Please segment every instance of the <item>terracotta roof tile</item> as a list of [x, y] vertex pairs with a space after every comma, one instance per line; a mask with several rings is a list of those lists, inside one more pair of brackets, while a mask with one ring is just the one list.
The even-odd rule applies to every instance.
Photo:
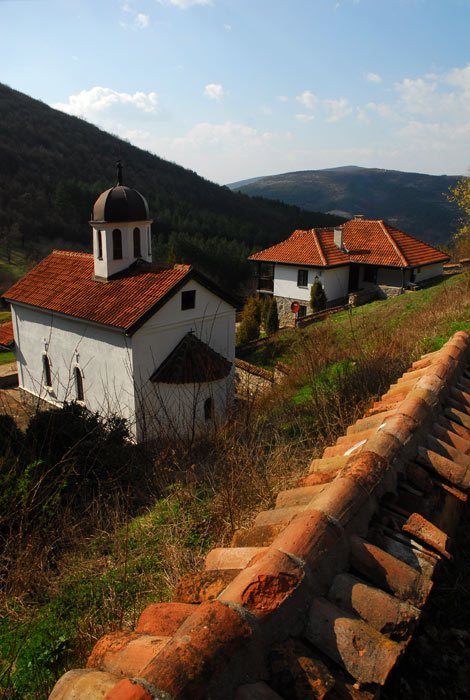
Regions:
[[342, 225], [345, 250], [341, 250], [334, 244], [334, 229], [321, 229], [305, 231], [296, 230], [289, 238], [269, 248], [249, 256], [252, 260], [324, 267], [345, 264], [351, 262], [398, 267], [413, 267], [448, 260], [448, 256], [436, 248], [413, 237], [393, 227], [381, 220], [351, 220]]
[[[232, 541], [232, 547], [213, 550], [206, 556], [205, 571], [199, 577], [198, 598], [185, 599], [188, 590], [194, 596], [196, 574], [190, 574], [177, 594], [170, 614], [177, 616], [180, 626], [167, 631], [164, 606], [159, 627], [143, 634], [118, 631], [99, 640], [87, 664], [97, 673], [116, 672], [116, 684], [106, 697], [118, 697], [123, 676], [138, 675], [130, 681], [176, 698], [262, 697], [255, 688], [263, 681], [266, 698], [287, 697], [293, 687], [297, 697], [347, 697], [374, 700], [407, 646], [432, 589], [435, 570], [449, 558], [449, 547], [470, 488], [470, 468], [467, 454], [470, 443], [470, 335], [460, 330], [438, 351], [423, 358], [418, 375], [415, 367], [403, 376], [405, 399], [367, 424], [368, 433], [361, 451], [354, 455], [312, 460], [310, 472], [323, 477], [316, 483], [280, 493], [275, 508], [259, 515], [248, 532]], [[64, 694], [60, 680], [50, 697], [71, 700], [78, 695], [87, 670], [77, 670]], [[441, 429], [434, 435], [436, 422], [462, 439], [458, 447], [447, 444]], [[104, 675], [93, 677], [93, 688], [98, 694]], [[356, 437], [364, 432], [363, 418], [356, 425]], [[159, 646], [150, 663], [145, 663], [157, 641]], [[171, 638], [150, 636], [171, 633]], [[199, 602], [188, 610], [187, 602]]]
[[174, 349], [151, 376], [151, 381], [173, 384], [198, 383], [210, 382], [222, 379], [228, 375], [231, 369], [231, 363], [226, 359], [190, 332], [186, 334]]
[[13, 325], [11, 321], [9, 321], [0, 325], [0, 346], [11, 348], [14, 343], [14, 338]]
[[94, 269], [93, 256], [89, 254], [55, 250], [24, 277], [12, 286], [3, 296], [10, 302], [18, 302], [102, 324], [125, 329], [132, 327], [144, 313], [163, 298], [172, 288], [186, 277], [191, 269], [188, 265], [165, 266], [139, 261], [126, 270], [115, 275], [105, 282], [94, 279]]

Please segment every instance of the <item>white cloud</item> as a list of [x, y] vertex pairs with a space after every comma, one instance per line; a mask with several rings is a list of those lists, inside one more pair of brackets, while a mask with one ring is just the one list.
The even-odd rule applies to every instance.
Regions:
[[346, 98], [341, 98], [337, 99], [328, 99], [324, 101], [330, 112], [329, 116], [327, 118], [327, 122], [335, 122], [340, 120], [349, 115], [353, 112], [353, 109], [349, 102]]
[[214, 100], [219, 101], [227, 96], [228, 92], [225, 90], [221, 84], [206, 84], [203, 94], [210, 99]]
[[144, 29], [148, 27], [149, 23], [149, 15], [147, 15], [143, 13], [138, 13], [135, 18], [134, 23], [135, 27], [139, 29]]
[[366, 109], [376, 113], [383, 118], [389, 118], [394, 119], [403, 120], [403, 117], [390, 105], [382, 102], [382, 103], [369, 102], [365, 106]]
[[306, 108], [311, 110], [315, 109], [318, 105], [319, 101], [317, 97], [309, 90], [305, 90], [301, 95], [296, 97], [297, 100], [303, 104]]
[[315, 119], [314, 115], [302, 113], [299, 113], [295, 115], [295, 118], [299, 121], [304, 121], [304, 122], [313, 120]]
[[382, 80], [381, 76], [375, 73], [371, 72], [370, 71], [367, 75], [367, 79], [369, 82], [380, 83], [382, 82]]
[[98, 115], [107, 111], [116, 106], [130, 106], [142, 112], [156, 114], [160, 111], [159, 107], [157, 94], [154, 91], [147, 94], [143, 92], [136, 92], [132, 95], [124, 92], [120, 92], [107, 88], [97, 86], [88, 90], [84, 90], [75, 95], [70, 95], [68, 103], [56, 103], [51, 106], [71, 115], [87, 118], [92, 121]]
[[282, 102], [288, 102], [289, 100], [290, 99], [286, 96], [282, 95], [278, 97], [278, 100]]
[[[169, 0], [170, 4], [178, 7], [181, 9], [186, 9], [192, 6], [197, 5], [208, 5], [212, 4], [212, 0]], [[160, 3], [163, 0], [159, 0]]]

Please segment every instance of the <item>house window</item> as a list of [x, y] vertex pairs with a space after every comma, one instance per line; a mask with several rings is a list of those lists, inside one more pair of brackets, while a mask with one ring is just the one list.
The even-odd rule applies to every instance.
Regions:
[[182, 292], [181, 299], [181, 310], [186, 310], [195, 308], [195, 297], [196, 293], [195, 289], [190, 291], [186, 291]]
[[307, 308], [305, 305], [301, 305], [300, 304], [297, 318], [303, 318], [306, 316]]
[[122, 259], [122, 232], [118, 229], [114, 229], [112, 233], [113, 245], [113, 259], [117, 260], [118, 259]]
[[151, 256], [151, 237], [150, 228], [148, 228], [147, 237], [148, 252], [148, 256]]
[[307, 287], [308, 281], [308, 270], [303, 269], [299, 269], [298, 271], [297, 286], [300, 287]]
[[204, 403], [204, 417], [206, 421], [209, 421], [213, 419], [214, 411], [214, 402], [212, 398], [207, 398]]
[[44, 385], [47, 387], [52, 387], [51, 371], [49, 359], [47, 355], [43, 355], [42, 357], [43, 365], [43, 375]]
[[136, 227], [133, 232], [133, 236], [134, 256], [136, 258], [140, 258], [141, 256], [141, 249], [140, 228]]
[[99, 260], [103, 259], [102, 238], [102, 233], [101, 231], [97, 231], [97, 256]]
[[77, 401], [84, 401], [84, 396], [83, 379], [82, 374], [79, 368], [75, 366], [74, 371], [75, 395]]

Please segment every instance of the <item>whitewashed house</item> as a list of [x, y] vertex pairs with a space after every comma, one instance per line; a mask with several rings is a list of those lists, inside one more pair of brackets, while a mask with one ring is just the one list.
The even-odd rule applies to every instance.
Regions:
[[117, 414], [128, 420], [136, 440], [143, 441], [163, 432], [178, 436], [195, 434], [224, 416], [234, 396], [235, 307], [231, 299], [188, 265], [164, 265], [152, 263], [149, 214], [146, 200], [136, 191], [120, 184], [100, 194], [94, 206], [91, 224], [93, 232], [93, 254], [55, 250], [4, 294], [4, 299], [10, 303], [20, 390], [31, 399], [57, 405], [74, 400], [103, 415]]
[[391, 226], [382, 220], [365, 220], [360, 216], [338, 227], [295, 231], [289, 238], [269, 248], [254, 254], [248, 258], [258, 264], [258, 292], [273, 295], [277, 302], [281, 322], [289, 322], [292, 318], [291, 305], [295, 300], [300, 306], [299, 317], [309, 313], [310, 291], [316, 279], [322, 284], [327, 300], [327, 306], [333, 306], [343, 303], [349, 293], [364, 289], [376, 289], [380, 297], [398, 294], [407, 286], [415, 285], [443, 274], [443, 264], [449, 260], [448, 256], [436, 248], [413, 237]]

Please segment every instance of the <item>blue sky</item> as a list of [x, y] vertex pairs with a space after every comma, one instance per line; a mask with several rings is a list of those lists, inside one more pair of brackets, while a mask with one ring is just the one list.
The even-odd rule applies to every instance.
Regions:
[[470, 0], [0, 0], [0, 81], [65, 112], [77, 115], [162, 157], [192, 169], [209, 179], [222, 184], [257, 176], [291, 171], [353, 165], [439, 174], [467, 174], [470, 164]]

